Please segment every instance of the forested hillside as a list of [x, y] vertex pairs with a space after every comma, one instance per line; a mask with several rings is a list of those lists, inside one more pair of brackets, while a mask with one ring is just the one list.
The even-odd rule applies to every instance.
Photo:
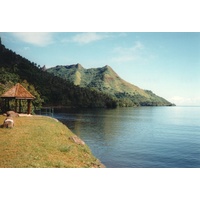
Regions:
[[47, 72], [44, 67], [41, 67], [35, 63], [30, 61], [23, 57], [8, 49], [2, 44], [0, 38], [0, 95], [12, 86], [18, 82], [23, 84], [27, 88], [37, 97], [33, 103], [35, 107], [40, 107], [42, 104], [46, 106], [58, 106], [81, 107], [116, 107], [117, 103], [113, 98], [106, 94], [97, 91], [79, 87], [61, 78]]
[[84, 88], [90, 88], [113, 96], [118, 101], [118, 105], [123, 106], [171, 106], [172, 104], [163, 98], [158, 96], [152, 92], [148, 90], [144, 90], [122, 79], [111, 67], [107, 65], [103, 67], [99, 68], [94, 68], [86, 69], [79, 64], [74, 64], [76, 65], [58, 66], [48, 69], [48, 72], [50, 72], [57, 76], [70, 81], [76, 85], [80, 86]]
[[[18, 82], [28, 89], [36, 98], [33, 102], [34, 108], [39, 108], [42, 106], [56, 106], [79, 107], [109, 107], [114, 108], [118, 106], [171, 106], [172, 104], [166, 100], [156, 95], [152, 92], [148, 90], [144, 90], [123, 80], [115, 73], [111, 67], [107, 66], [101, 68], [85, 69], [80, 64], [64, 66], [57, 66], [48, 70], [44, 67], [40, 67], [40, 65], [36, 64], [8, 49], [2, 44], [0, 38], [0, 95]], [[2, 103], [0, 98], [0, 108]]]

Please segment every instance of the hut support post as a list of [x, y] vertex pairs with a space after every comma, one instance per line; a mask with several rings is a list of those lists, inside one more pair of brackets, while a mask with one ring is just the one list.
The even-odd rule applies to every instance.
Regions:
[[15, 112], [17, 112], [17, 108], [18, 104], [17, 99], [15, 99]]
[[27, 114], [30, 114], [31, 110], [31, 100], [29, 99], [27, 100], [28, 104]]
[[23, 112], [22, 111], [22, 108], [21, 99], [19, 101], [19, 113]]
[[9, 99], [6, 99], [6, 109], [9, 110], [10, 110], [10, 106]]

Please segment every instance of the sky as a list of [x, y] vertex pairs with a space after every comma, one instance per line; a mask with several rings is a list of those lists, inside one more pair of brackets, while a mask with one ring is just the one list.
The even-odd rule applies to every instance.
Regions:
[[67, 65], [79, 63], [85, 68], [95, 68], [107, 65], [111, 66], [116, 73], [123, 79], [143, 89], [147, 89], [177, 105], [194, 106], [200, 106], [200, 94], [199, 90], [200, 86], [200, 32], [1, 32], [0, 35], [2, 42], [6, 47], [14, 51], [18, 54], [41, 66], [52, 67], [59, 65]]

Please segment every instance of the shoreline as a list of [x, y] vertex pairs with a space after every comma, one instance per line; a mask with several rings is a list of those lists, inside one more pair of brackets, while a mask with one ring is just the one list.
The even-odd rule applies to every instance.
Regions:
[[[22, 115], [19, 117], [14, 118], [15, 124], [14, 128], [1, 128], [0, 137], [0, 168], [106, 168], [106, 166], [97, 158], [93, 155], [88, 145], [77, 136], [64, 124], [55, 118], [47, 116], [37, 115]], [[0, 123], [2, 124], [6, 116], [0, 115]]]
[[[61, 123], [69, 129], [75, 136], [79, 138], [79, 140], [80, 140], [87, 145], [85, 142], [86, 141], [84, 141], [80, 138], [74, 133], [73, 132], [72, 130], [68, 128], [68, 126], [63, 123], [59, 120], [55, 118], [50, 116], [36, 115], [29, 115], [26, 114], [22, 116], [29, 116], [27, 117], [32, 116], [38, 116], [50, 118], [56, 121], [56, 122], [60, 122]], [[97, 161], [101, 163], [100, 164], [101, 168], [106, 168], [106, 166], [97, 158], [95, 159], [99, 160]], [[95, 157], [93, 154], [93, 153], [91, 154]], [[21, 116], [20, 114], [19, 116]]]
[[[61, 123], [68, 128], [78, 139], [79, 140], [81, 141], [88, 146], [85, 142], [74, 133], [71, 131], [73, 130], [71, 130], [66, 126], [68, 125], [66, 125], [59, 120], [53, 117], [49, 116], [45, 116], [43, 117], [47, 117], [51, 118], [57, 122], [60, 122]], [[97, 158], [93, 155], [93, 152], [92, 154], [97, 160], [100, 164], [100, 168], [106, 168], [106, 166]], [[38, 115], [42, 117], [44, 116], [40, 115]], [[91, 152], [91, 149], [90, 150]]]

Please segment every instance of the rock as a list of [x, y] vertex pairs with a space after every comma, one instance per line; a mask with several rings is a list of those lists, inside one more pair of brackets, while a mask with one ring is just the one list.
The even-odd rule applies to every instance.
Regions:
[[4, 128], [13, 128], [14, 126], [14, 121], [12, 117], [8, 117], [4, 120], [3, 127]]
[[85, 145], [85, 142], [81, 140], [78, 136], [73, 136], [69, 138], [77, 144], [81, 145]]
[[103, 164], [101, 162], [98, 158], [96, 161], [97, 162], [90, 163], [92, 164], [94, 168], [105, 168], [107, 167]]
[[7, 111], [6, 114], [8, 117], [19, 117], [19, 114], [13, 111]]

